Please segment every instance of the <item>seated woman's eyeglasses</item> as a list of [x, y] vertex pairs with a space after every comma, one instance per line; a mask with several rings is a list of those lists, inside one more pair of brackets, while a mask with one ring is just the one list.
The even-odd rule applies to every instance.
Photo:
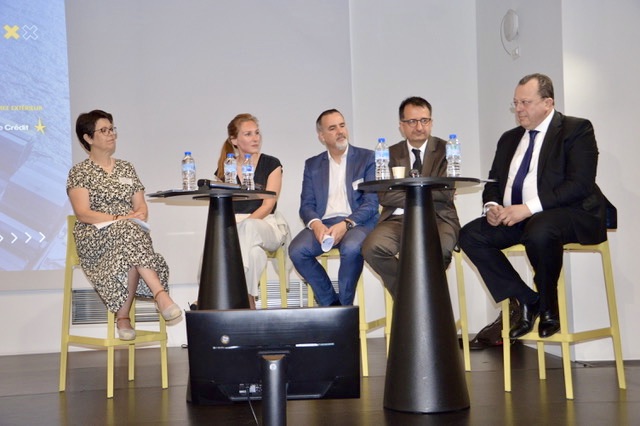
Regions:
[[114, 125], [114, 127], [105, 127], [98, 129], [94, 130], [94, 133], [99, 132], [104, 135], [108, 135], [110, 133], [117, 134], [117, 129]]
[[428, 125], [431, 121], [431, 118], [422, 118], [420, 119], [414, 119], [402, 120], [400, 121], [406, 124], [407, 124], [411, 127], [416, 127], [418, 123], [419, 123], [424, 126]]

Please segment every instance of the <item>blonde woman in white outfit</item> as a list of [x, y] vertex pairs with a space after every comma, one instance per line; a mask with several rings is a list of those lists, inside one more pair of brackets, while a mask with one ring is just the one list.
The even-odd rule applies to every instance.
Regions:
[[236, 215], [237, 227], [249, 297], [250, 308], [255, 309], [255, 299], [258, 294], [258, 286], [260, 277], [267, 263], [267, 256], [265, 251], [275, 251], [284, 243], [288, 236], [286, 223], [280, 216], [276, 218], [275, 212], [281, 188], [283, 168], [280, 162], [277, 158], [261, 153], [262, 138], [257, 118], [250, 114], [238, 114], [228, 125], [228, 137], [223, 145], [216, 173], [217, 177], [224, 181], [224, 161], [228, 153], [235, 153], [237, 160], [237, 175], [238, 183], [242, 183], [242, 171], [241, 166], [246, 154], [250, 154], [254, 170], [254, 180], [256, 184], [256, 188], [275, 192], [276, 196], [270, 199], [233, 202]]

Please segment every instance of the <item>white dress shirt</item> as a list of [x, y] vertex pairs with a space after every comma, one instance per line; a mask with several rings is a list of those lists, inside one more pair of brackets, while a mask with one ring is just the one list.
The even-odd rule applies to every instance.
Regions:
[[[523, 184], [523, 203], [527, 205], [532, 214], [538, 213], [543, 210], [538, 194], [537, 183], [537, 177], [539, 154], [551, 120], [555, 111], [553, 109], [544, 120], [534, 130], [539, 131], [534, 140], [534, 147], [532, 155], [531, 163]], [[513, 157], [510, 166], [503, 202], [504, 206], [511, 206], [512, 185], [525, 153], [528, 147], [530, 138], [529, 131], [526, 131], [523, 136]]]
[[[347, 147], [341, 157], [340, 164], [332, 158], [327, 150], [327, 154], [329, 162], [329, 180], [327, 205], [325, 213], [322, 217], [323, 220], [335, 217], [349, 216], [352, 212], [347, 196], [346, 183], [347, 156], [349, 147]], [[307, 225], [308, 228], [315, 221], [320, 219], [312, 219]]]
[[[415, 149], [420, 149], [420, 159], [422, 164], [424, 165], [424, 154], [427, 144], [428, 140], [424, 140], [426, 141], [418, 148], [413, 147], [407, 140], [406, 144], [410, 159], [410, 165], [413, 165], [416, 159], [416, 157], [412, 150]], [[392, 214], [393, 215], [401, 215], [405, 212], [403, 208], [396, 208]], [[419, 170], [420, 174], [423, 171]]]

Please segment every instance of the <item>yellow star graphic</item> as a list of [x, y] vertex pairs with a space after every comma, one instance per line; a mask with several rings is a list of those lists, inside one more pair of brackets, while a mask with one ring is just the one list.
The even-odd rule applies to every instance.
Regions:
[[46, 126], [42, 124], [42, 122], [40, 118], [38, 118], [38, 123], [35, 127], [36, 131], [40, 132], [43, 134], [45, 133], [44, 130], [46, 127]]

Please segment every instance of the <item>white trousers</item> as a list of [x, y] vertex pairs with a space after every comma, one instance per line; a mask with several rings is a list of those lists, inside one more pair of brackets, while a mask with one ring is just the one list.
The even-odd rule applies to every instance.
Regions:
[[258, 296], [259, 292], [258, 287], [261, 275], [267, 264], [267, 256], [265, 251], [275, 251], [281, 246], [286, 236], [279, 228], [274, 215], [270, 215], [263, 219], [246, 219], [242, 220], [242, 215], [236, 215], [237, 225], [237, 229], [242, 256], [248, 293], [253, 296]]

